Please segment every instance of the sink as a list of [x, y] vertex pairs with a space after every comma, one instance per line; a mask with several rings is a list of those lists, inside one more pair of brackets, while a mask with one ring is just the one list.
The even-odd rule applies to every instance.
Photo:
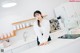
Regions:
[[80, 37], [80, 34], [66, 34], [57, 38], [64, 39], [75, 39], [79, 37]]

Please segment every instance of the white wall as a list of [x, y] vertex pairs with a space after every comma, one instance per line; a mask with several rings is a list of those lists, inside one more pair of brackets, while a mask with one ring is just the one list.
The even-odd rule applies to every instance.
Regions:
[[[12, 38], [10, 38], [11, 42], [16, 42], [20, 40], [24, 40], [25, 42], [23, 35], [27, 35], [26, 36], [26, 41], [29, 41], [37, 39], [36, 38], [35, 32], [34, 31], [32, 27], [28, 28], [25, 29], [21, 30], [20, 30], [16, 32], [16, 36]], [[24, 34], [24, 33], [25, 33], [26, 34]]]
[[[0, 28], [0, 32], [3, 33], [5, 32], [3, 31], [8, 31], [13, 29], [10, 28], [13, 28], [9, 26], [11, 26], [11, 22], [12, 24], [13, 22], [23, 20], [28, 19], [33, 17], [33, 12], [38, 9], [38, 10], [42, 11], [42, 12], [44, 15], [47, 14], [49, 18], [49, 19], [54, 17], [54, 10], [53, 9], [61, 4], [65, 3], [66, 2], [68, 1], [66, 0], [33, 0], [35, 1], [29, 0], [16, 0], [17, 4], [16, 6], [9, 8], [2, 8], [0, 5], [0, 24], [1, 24]], [[7, 22], [8, 22], [8, 23], [7, 24]], [[5, 28], [5, 26], [6, 26], [6, 27]]]

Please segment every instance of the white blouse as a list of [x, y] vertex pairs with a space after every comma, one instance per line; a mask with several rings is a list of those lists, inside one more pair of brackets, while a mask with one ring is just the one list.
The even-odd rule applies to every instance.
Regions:
[[[37, 21], [37, 19], [34, 23], [34, 26], [33, 26], [35, 33], [39, 39], [40, 43], [42, 43], [46, 41], [48, 41], [49, 34], [50, 30], [50, 25], [49, 20], [43, 19], [41, 23], [40, 22], [41, 27], [38, 26]], [[43, 32], [43, 36], [42, 34]]]

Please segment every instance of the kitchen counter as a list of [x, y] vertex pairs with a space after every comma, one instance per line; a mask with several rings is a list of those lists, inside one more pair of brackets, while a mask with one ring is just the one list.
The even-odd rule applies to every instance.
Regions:
[[66, 46], [73, 43], [74, 41], [79, 40], [80, 40], [80, 38], [76, 38], [78, 39], [73, 40], [75, 39], [63, 39], [65, 40], [61, 39], [58, 39], [49, 43], [49, 44], [42, 46], [37, 46], [33, 48], [27, 50], [21, 53], [50, 53], [51, 51], [55, 51], [63, 47], [67, 47]]
[[[49, 44], [42, 46], [37, 46], [33, 48], [27, 50], [21, 53], [50, 53], [51, 51], [55, 51], [54, 52], [60, 49], [61, 48], [63, 48], [74, 43], [75, 41], [80, 40], [80, 37], [75, 39], [58, 39], [59, 36], [66, 34], [66, 32], [62, 31], [58, 31], [54, 33], [51, 34], [55, 36], [53, 36], [54, 40], [53, 38], [52, 40]], [[62, 32], [63, 32], [63, 33], [62, 34]], [[57, 38], [56, 39], [56, 37], [57, 37]]]
[[34, 36], [35, 37], [27, 38], [25, 42], [24, 39], [17, 41], [19, 42], [14, 42], [11, 46], [4, 48], [3, 48], [5, 53], [13, 53], [14, 50], [18, 48], [20, 48], [21, 51], [22, 47], [21, 49], [22, 46], [24, 50], [24, 47], [29, 48], [30, 46], [27, 47], [28, 43], [29, 45], [30, 43], [35, 41], [36, 37]]
[[[58, 37], [63, 35], [66, 34], [67, 32], [63, 30], [59, 30], [55, 32], [50, 34], [52, 38], [52, 41], [48, 44], [43, 46], [38, 46], [37, 45], [35, 47], [32, 48], [29, 48], [29, 49], [25, 49], [25, 51], [20, 53], [49, 53], [50, 51], [55, 51], [55, 50], [58, 50], [59, 48], [65, 47], [67, 45], [71, 44], [73, 42], [77, 40], [80, 40], [80, 38], [77, 38], [77, 39], [58, 39]], [[32, 42], [36, 40], [36, 37], [29, 38], [28, 41], [25, 42], [25, 41], [21, 40], [18, 42], [10, 46], [10, 47], [4, 48], [5, 53], [7, 53], [7, 51], [11, 51], [9, 53], [17, 53], [17, 52], [12, 52], [12, 50], [16, 50], [16, 48], [24, 46], [26, 48], [28, 43]], [[22, 50], [22, 49], [19, 49], [19, 50]], [[31, 45], [33, 45], [32, 43]], [[25, 46], [24, 45], [25, 45]], [[24, 48], [23, 48], [24, 49]]]

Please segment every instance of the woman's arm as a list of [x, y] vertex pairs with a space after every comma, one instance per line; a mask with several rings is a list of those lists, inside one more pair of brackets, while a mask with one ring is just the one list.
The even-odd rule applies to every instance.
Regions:
[[48, 41], [49, 34], [50, 30], [50, 22], [47, 20], [46, 19], [44, 23], [43, 26], [44, 24], [43, 29], [43, 37], [44, 41]]
[[41, 33], [38, 27], [37, 26], [36, 22], [34, 22], [33, 28], [36, 35], [39, 39], [40, 43], [44, 42], [43, 41], [43, 38]]

